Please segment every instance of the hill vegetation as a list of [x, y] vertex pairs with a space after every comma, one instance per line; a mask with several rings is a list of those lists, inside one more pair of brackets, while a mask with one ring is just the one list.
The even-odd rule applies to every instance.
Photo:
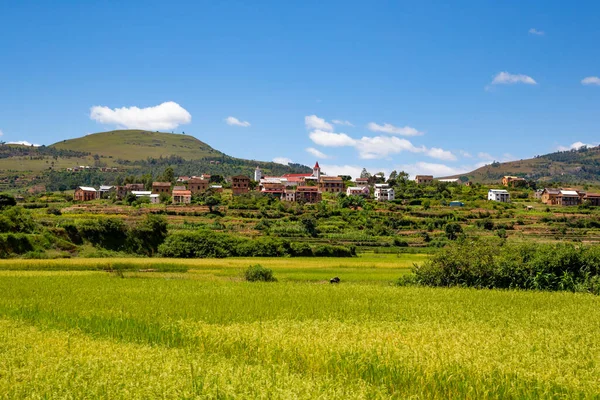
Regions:
[[600, 183], [600, 147], [583, 147], [577, 150], [561, 151], [528, 159], [502, 163], [494, 162], [466, 174], [451, 176], [457, 178], [463, 176], [474, 182], [485, 183], [496, 182], [506, 175], [518, 176], [533, 181], [551, 182], [573, 184]]
[[226, 156], [203, 142], [192, 136], [181, 134], [176, 134], [138, 130], [114, 130], [116, 131], [103, 132], [87, 135], [79, 138], [66, 140], [54, 144], [50, 147], [57, 149], [84, 152], [117, 159], [133, 161], [173, 156], [177, 156], [187, 160], [194, 160], [206, 158], [218, 159]]

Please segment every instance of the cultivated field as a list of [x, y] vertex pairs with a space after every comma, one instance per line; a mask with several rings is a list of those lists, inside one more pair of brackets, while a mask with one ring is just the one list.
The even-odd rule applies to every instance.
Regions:
[[[600, 326], [600, 298], [582, 294], [398, 287], [391, 283], [414, 263], [424, 260], [422, 255], [373, 255], [350, 259], [295, 259], [151, 260], [136, 259], [104, 260], [9, 260], [0, 262], [0, 394], [5, 398], [423, 398], [595, 398], [600, 391]], [[248, 283], [241, 279], [244, 267], [257, 263], [273, 268], [278, 283]], [[332, 286], [325, 280], [337, 274], [343, 283]], [[111, 262], [113, 272], [100, 271]]]

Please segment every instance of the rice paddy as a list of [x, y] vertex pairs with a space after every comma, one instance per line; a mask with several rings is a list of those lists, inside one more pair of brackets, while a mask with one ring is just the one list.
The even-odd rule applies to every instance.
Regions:
[[[8, 260], [0, 262], [0, 394], [1, 398], [324, 398], [596, 398], [600, 392], [600, 298], [588, 294], [398, 287], [391, 283], [422, 257], [407, 255], [373, 255], [350, 259], [273, 259], [169, 260], [128, 259], [118, 260]], [[258, 263], [273, 269], [278, 283], [251, 283], [241, 280], [244, 267]], [[101, 266], [110, 262], [132, 265], [119, 275]], [[185, 266], [185, 271], [148, 267], [153, 265]], [[326, 281], [337, 274], [342, 284], [332, 285]]]

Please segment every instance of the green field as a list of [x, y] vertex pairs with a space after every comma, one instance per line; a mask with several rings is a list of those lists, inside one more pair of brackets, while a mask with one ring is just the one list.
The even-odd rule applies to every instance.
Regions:
[[[433, 398], [595, 398], [600, 391], [600, 326], [600, 298], [585, 294], [398, 287], [391, 282], [424, 259], [422, 255], [371, 255], [352, 259], [268, 259], [176, 260], [145, 259], [98, 260], [5, 260], [0, 263], [0, 392], [3, 398]], [[244, 267], [258, 262], [273, 269], [278, 283], [247, 283], [242, 278]], [[187, 272], [139, 272], [169, 264], [187, 267]], [[131, 266], [123, 273], [101, 271], [110, 263]], [[337, 274], [343, 283], [331, 286], [326, 280]]]

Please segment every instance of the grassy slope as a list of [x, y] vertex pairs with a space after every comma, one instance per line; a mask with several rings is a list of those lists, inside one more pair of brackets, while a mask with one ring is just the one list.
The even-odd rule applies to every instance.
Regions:
[[570, 177], [581, 177], [580, 180], [590, 182], [596, 182], [600, 181], [600, 176], [584, 176], [583, 171], [586, 165], [593, 165], [600, 162], [600, 146], [583, 151], [573, 151], [553, 153], [534, 158], [487, 165], [468, 173], [452, 176], [449, 178], [456, 178], [460, 176], [467, 176], [471, 181], [484, 183], [497, 182], [502, 176], [509, 175], [521, 176], [530, 179], [545, 181], [562, 180], [565, 176]]
[[[237, 280], [197, 279], [193, 272], [165, 277], [128, 277], [121, 279], [102, 272], [66, 272], [0, 271], [0, 355], [0, 392], [8, 398], [64, 397], [90, 398], [348, 398], [594, 398], [600, 391], [599, 375], [600, 337], [598, 325], [590, 322], [600, 318], [597, 297], [579, 294], [456, 289], [415, 288], [353, 283], [337, 285], [282, 281], [270, 284], [251, 284]], [[366, 282], [372, 270], [363, 270]]]
[[116, 159], [133, 160], [143, 160], [149, 158], [157, 158], [177, 155], [187, 160], [198, 159], [208, 157], [218, 159], [225, 155], [190, 135], [154, 132], [138, 130], [120, 130], [92, 134], [79, 138], [66, 140], [51, 145], [56, 148], [88, 152], [99, 155], [110, 156]]

